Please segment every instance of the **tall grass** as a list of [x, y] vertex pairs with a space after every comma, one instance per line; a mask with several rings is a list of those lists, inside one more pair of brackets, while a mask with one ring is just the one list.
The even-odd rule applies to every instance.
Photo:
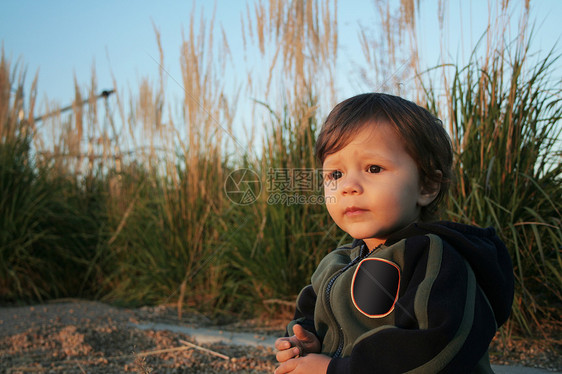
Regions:
[[[287, 312], [300, 288], [306, 283], [321, 257], [349, 238], [334, 225], [322, 204], [316, 203], [321, 195], [313, 149], [316, 134], [337, 94], [334, 73], [338, 57], [337, 8], [336, 1], [269, 1], [250, 6], [243, 18], [247, 48], [254, 48], [266, 69], [248, 72], [248, 81], [231, 91], [222, 80], [231, 62], [226, 34], [218, 32], [213, 20], [191, 18], [181, 49], [181, 84], [186, 91], [177, 114], [166, 96], [167, 77], [159, 31], [155, 28], [161, 73], [156, 82], [144, 77], [127, 104], [115, 79], [115, 95], [103, 98], [104, 106], [99, 106], [95, 71], [86, 90], [77, 86], [71, 114], [57, 113], [57, 104], [44, 109], [55, 114], [35, 121], [35, 89], [23, 106], [23, 75], [2, 56], [0, 68], [0, 300], [4, 302], [40, 300], [68, 296], [85, 296], [128, 305], [174, 303], [180, 314], [186, 308], [231, 317]], [[449, 123], [456, 154], [456, 181], [447, 210], [448, 218], [481, 226], [494, 225], [507, 243], [514, 260], [517, 288], [514, 316], [509, 328], [534, 333], [544, 320], [554, 320], [561, 299], [562, 275], [560, 213], [560, 83], [552, 80], [555, 57], [552, 53], [541, 59], [529, 56], [527, 43], [489, 49], [486, 59], [473, 58], [465, 67], [457, 67], [442, 80], [423, 74], [417, 84], [425, 89], [400, 85], [409, 95], [426, 99], [428, 107]], [[370, 86], [396, 92], [396, 85], [411, 76], [409, 69], [419, 71], [413, 2], [404, 0], [399, 14], [390, 13], [388, 2], [377, 1], [385, 38], [371, 43], [366, 29], [361, 34], [367, 64], [362, 77], [372, 79]], [[262, 191], [254, 203], [243, 205], [229, 198], [224, 183], [236, 169], [247, 169], [259, 176]], [[256, 99], [248, 139], [234, 138], [233, 125], [241, 91]], [[300, 174], [310, 178], [304, 189], [296, 186]], [[406, 39], [409, 55], [403, 56], [397, 48]], [[442, 87], [450, 95], [442, 100]]]
[[[88, 186], [77, 184], [75, 179], [56, 168], [56, 164], [36, 165], [31, 145], [33, 135], [32, 116], [24, 117], [23, 75], [16, 76], [19, 70], [17, 65], [10, 73], [9, 63], [2, 54], [0, 65], [0, 90], [4, 93], [1, 107], [0, 178], [0, 299], [7, 301], [24, 301], [73, 295], [92, 296], [96, 294], [96, 289], [91, 287], [92, 281], [104, 273], [102, 264], [97, 261], [102, 250], [104, 237], [100, 231], [104, 219], [103, 210], [103, 195], [92, 192], [95, 182]], [[30, 106], [34, 105], [34, 91], [30, 98]]]
[[[188, 37], [184, 38], [180, 63], [185, 94], [179, 124], [171, 115], [165, 123], [163, 116], [165, 101], [162, 76], [155, 89], [147, 80], [143, 81], [137, 103], [137, 117], [130, 122], [132, 128], [139, 125], [144, 138], [149, 139], [149, 146], [141, 156], [145, 161], [144, 166], [134, 166], [120, 175], [118, 191], [125, 191], [124, 196], [113, 195], [117, 207], [113, 226], [119, 230], [110, 244], [110, 251], [117, 254], [117, 265], [111, 278], [111, 291], [105, 299], [131, 303], [177, 302], [180, 307], [186, 302], [191, 305], [205, 305], [210, 310], [214, 310], [226, 272], [219, 271], [222, 265], [217, 262], [207, 262], [225, 230], [224, 213], [229, 208], [223, 191], [224, 169], [228, 162], [227, 149], [229, 139], [223, 140], [231, 121], [231, 103], [222, 90], [220, 79], [221, 71], [213, 63], [224, 58], [213, 44], [214, 28], [213, 23], [207, 24], [204, 19], [200, 20], [199, 35], [196, 28], [197, 23], [192, 16]], [[164, 66], [164, 57], [161, 51], [159, 65]], [[161, 50], [158, 31], [156, 30], [157, 42]]]

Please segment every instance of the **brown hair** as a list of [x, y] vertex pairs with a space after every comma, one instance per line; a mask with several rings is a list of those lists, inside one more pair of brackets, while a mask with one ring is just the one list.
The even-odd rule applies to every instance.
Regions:
[[432, 203], [422, 208], [420, 220], [427, 221], [435, 218], [440, 203], [447, 194], [452, 174], [451, 168], [453, 155], [450, 138], [446, 132], [441, 121], [427, 110], [412, 102], [396, 96], [379, 93], [368, 93], [352, 97], [336, 105], [330, 113], [322, 127], [316, 143], [315, 151], [318, 161], [322, 164], [327, 156], [340, 150], [347, 145], [353, 136], [368, 122], [385, 122], [391, 125], [403, 141], [407, 152], [416, 162], [420, 175], [420, 180], [423, 186], [429, 189], [431, 185], [439, 185], [439, 193]]

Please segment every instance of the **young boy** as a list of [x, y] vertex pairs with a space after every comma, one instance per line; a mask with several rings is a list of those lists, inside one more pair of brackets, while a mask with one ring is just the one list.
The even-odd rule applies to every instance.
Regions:
[[353, 243], [334, 250], [321, 261], [311, 280], [298, 296], [295, 318], [287, 327], [287, 337], [276, 340], [277, 359], [281, 364], [274, 373], [339, 373], [492, 373], [486, 351], [497, 329], [509, 317], [513, 296], [513, 276], [511, 260], [504, 245], [491, 228], [485, 229], [448, 222], [429, 223], [446, 193], [451, 176], [452, 154], [450, 140], [440, 120], [416, 104], [395, 96], [372, 93], [355, 96], [340, 103], [332, 111], [321, 129], [316, 146], [316, 153], [325, 174], [324, 192], [327, 209], [336, 224], [355, 239]]

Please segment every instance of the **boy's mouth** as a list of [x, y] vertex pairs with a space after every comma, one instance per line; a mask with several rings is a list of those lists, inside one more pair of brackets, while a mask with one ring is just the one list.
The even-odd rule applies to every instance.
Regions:
[[353, 206], [345, 209], [344, 214], [344, 215], [349, 216], [353, 216], [358, 215], [367, 211], [368, 210], [360, 208]]

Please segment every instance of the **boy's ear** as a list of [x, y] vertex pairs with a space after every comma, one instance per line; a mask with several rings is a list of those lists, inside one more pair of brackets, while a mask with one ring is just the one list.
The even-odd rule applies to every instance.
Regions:
[[[422, 182], [421, 189], [418, 199], [418, 205], [422, 206], [426, 206], [430, 204], [435, 200], [440, 191], [442, 175], [444, 174], [439, 170], [435, 170], [434, 174], [436, 178], [431, 180], [428, 178]], [[434, 181], [439, 179], [439, 182]]]

